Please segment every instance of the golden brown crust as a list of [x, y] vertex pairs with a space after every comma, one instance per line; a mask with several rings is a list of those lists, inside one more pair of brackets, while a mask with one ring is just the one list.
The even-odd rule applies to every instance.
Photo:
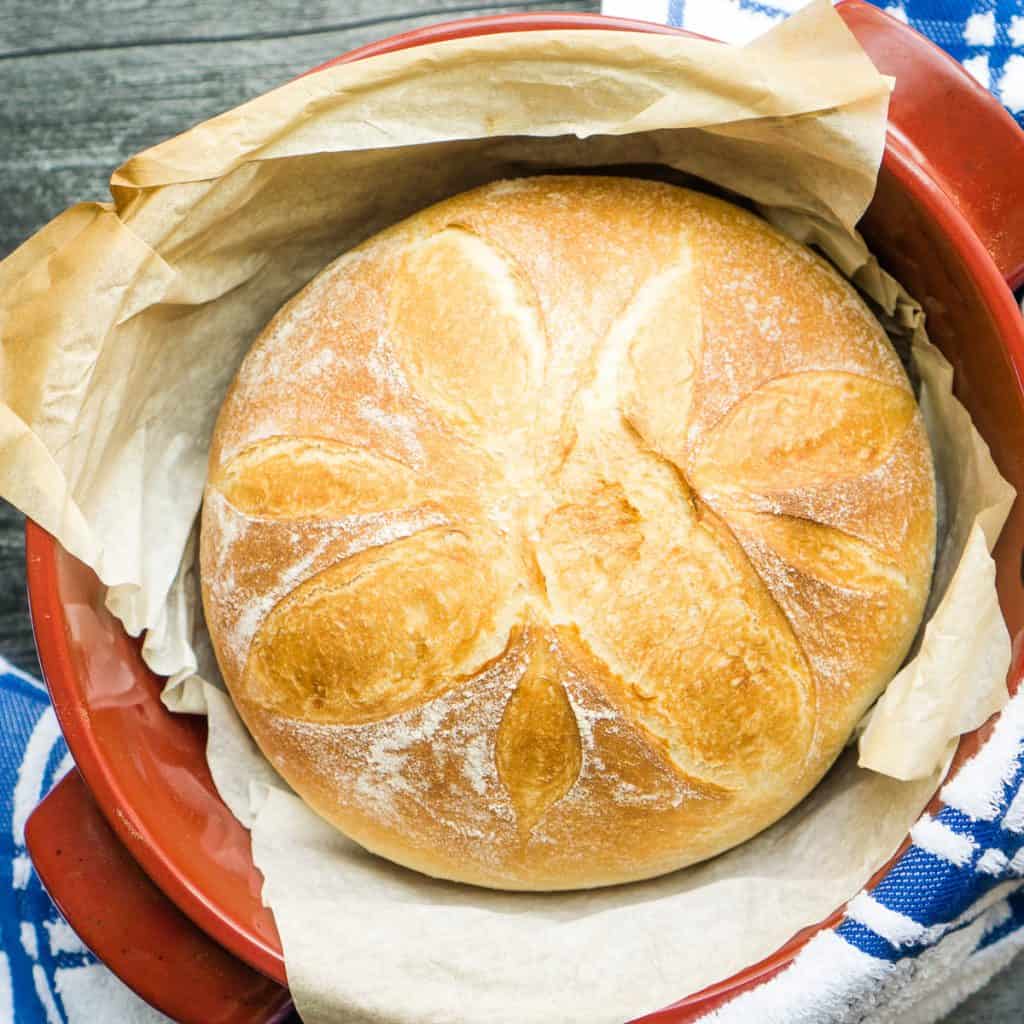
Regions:
[[220, 414], [212, 449], [200, 544], [204, 605], [226, 684], [261, 749], [313, 808], [367, 848], [429, 874], [506, 889], [566, 889], [649, 877], [723, 851], [775, 821], [816, 783], [905, 655], [924, 609], [934, 548], [934, 487], [928, 443], [907, 380], [882, 330], [847, 283], [820, 259], [730, 204], [670, 186], [614, 178], [541, 178], [491, 185], [428, 209], [339, 259], [277, 315], [248, 355]]

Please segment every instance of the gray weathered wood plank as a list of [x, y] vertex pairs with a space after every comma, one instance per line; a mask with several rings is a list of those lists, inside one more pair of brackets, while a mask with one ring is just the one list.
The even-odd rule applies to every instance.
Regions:
[[38, 667], [28, 614], [27, 594], [25, 584], [24, 540], [23, 535], [24, 520], [20, 513], [4, 502], [0, 500], [0, 655], [21, 669], [37, 674]]
[[[130, 155], [267, 90], [328, 59], [383, 36], [441, 20], [435, 13], [400, 16], [396, 12], [392, 18], [350, 28], [280, 38], [129, 46], [115, 50], [93, 49], [0, 60], [0, 185], [0, 201], [5, 211], [0, 228], [0, 258], [73, 201], [106, 198], [109, 173]], [[594, 0], [537, 0], [524, 4], [474, 8], [493, 12], [537, 8], [576, 11], [597, 9]]]
[[[497, 4], [460, 0], [259, 0], [233, 4], [218, 0], [183, 0], [179, 3], [148, 3], [137, 0], [68, 0], [41, 4], [36, 0], [6, 0], [0, 7], [0, 59], [13, 55], [37, 55], [59, 50], [114, 48], [141, 44], [158, 45], [196, 40], [229, 42], [255, 38], [281, 38], [381, 26], [378, 36], [389, 34], [388, 23], [415, 15], [422, 17], [450, 18], [478, 14]], [[524, 10], [527, 3], [505, 5]], [[543, 6], [559, 9], [557, 3]]]

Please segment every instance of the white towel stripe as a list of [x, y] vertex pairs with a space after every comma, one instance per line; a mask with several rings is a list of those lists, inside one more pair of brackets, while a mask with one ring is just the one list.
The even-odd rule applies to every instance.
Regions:
[[37, 996], [45, 1012], [47, 1024], [62, 1024], [62, 1018], [50, 989], [43, 967], [39, 964], [35, 964], [32, 971], [33, 981]]
[[63, 919], [57, 919], [52, 921], [44, 921], [43, 924], [48, 936], [50, 952], [55, 957], [63, 953], [86, 953], [86, 948], [77, 935]]
[[13, 1022], [15, 1019], [13, 990], [8, 955], [0, 950], [0, 1020]]
[[1024, 847], [1021, 847], [1010, 861], [1008, 867], [1009, 872], [1018, 875], [1024, 875]]
[[27, 955], [34, 961], [38, 959], [38, 939], [37, 932], [33, 924], [27, 921], [22, 921], [20, 927], [20, 940], [22, 947]]
[[1022, 785], [1011, 802], [1002, 822], [1002, 826], [1005, 830], [1017, 833], [1024, 832], [1024, 785]]
[[7, 674], [11, 675], [31, 685], [32, 687], [45, 693], [46, 689], [45, 685], [38, 679], [11, 664], [6, 658], [0, 655], [0, 675]]
[[702, 1024], [789, 1024], [825, 1019], [841, 1019], [838, 1012], [848, 1001], [849, 992], [860, 984], [869, 983], [878, 990], [895, 970], [894, 965], [858, 950], [831, 931], [820, 933], [800, 952], [790, 967], [768, 982], [742, 994], [702, 1019]]
[[[906, 915], [886, 907], [867, 893], [858, 894], [847, 906], [847, 915], [870, 929], [895, 947], [915, 945], [926, 947], [935, 945], [948, 933], [969, 924], [1005, 899], [1006, 895], [1019, 887], [1019, 883], [1012, 881], [1002, 883], [968, 907], [966, 911], [953, 920], [925, 926]], [[991, 850], [987, 852], [999, 855], [999, 851]]]
[[76, 765], [69, 751], [62, 759], [54, 773], [53, 778], [53, 784], [55, 785]]
[[43, 795], [42, 789], [50, 751], [61, 735], [53, 708], [49, 706], [40, 716], [32, 732], [24, 752], [13, 794], [12, 827], [12, 836], [16, 845], [24, 846], [24, 827], [28, 817]]
[[967, 835], [955, 833], [945, 825], [936, 819], [926, 815], [922, 817], [912, 829], [910, 835], [915, 845], [924, 850], [959, 867], [963, 867], [969, 864], [977, 847], [975, 842]]
[[917, 944], [926, 932], [925, 926], [898, 912], [886, 907], [874, 899], [870, 894], [862, 892], [849, 902], [847, 909], [848, 916], [873, 931], [896, 947]]
[[989, 848], [982, 856], [977, 863], [976, 868], [978, 872], [994, 876], [999, 876], [1005, 873], [1009, 862], [1008, 857], [1001, 851], [994, 848]]
[[[992, 821], [999, 815], [1003, 802], [1005, 785], [1012, 780], [1018, 769], [1018, 761], [1024, 729], [1024, 690], [1020, 695], [1011, 700], [1003, 710], [990, 738], [976, 755], [963, 766], [954, 778], [942, 789], [941, 798], [946, 804], [977, 820]], [[1024, 807], [1021, 822], [1024, 828]]]
[[31, 862], [27, 854], [19, 854], [12, 860], [12, 885], [15, 890], [22, 890], [26, 889], [32, 874], [32, 867]]

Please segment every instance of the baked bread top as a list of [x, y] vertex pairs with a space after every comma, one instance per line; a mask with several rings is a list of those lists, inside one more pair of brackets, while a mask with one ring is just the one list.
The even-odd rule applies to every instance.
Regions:
[[935, 496], [930, 450], [909, 382], [881, 327], [849, 284], [820, 258], [734, 205], [672, 186], [622, 178], [545, 177], [492, 184], [429, 208], [340, 257], [280, 311], [247, 355], [217, 421], [202, 519], [201, 568], [205, 612], [220, 666], [236, 705], [267, 758], [314, 809], [369, 850], [435, 876], [509, 889], [574, 889], [649, 877], [713, 855], [759, 832], [813, 788], [904, 658], [923, 614], [935, 547]]

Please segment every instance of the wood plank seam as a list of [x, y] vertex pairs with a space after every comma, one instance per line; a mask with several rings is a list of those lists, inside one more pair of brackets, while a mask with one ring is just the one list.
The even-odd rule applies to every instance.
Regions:
[[147, 40], [117, 40], [100, 44], [65, 47], [38, 47], [0, 52], [0, 61], [6, 61], [60, 55], [122, 50], [131, 48], [262, 41], [307, 37], [383, 26], [412, 18], [455, 18], [461, 16], [476, 16], [484, 14], [539, 9], [557, 11], [590, 9], [593, 5], [575, 0], [527, 0], [515, 5], [504, 3], [476, 3], [445, 7], [436, 7], [366, 19], [358, 19], [293, 30], [269, 32], [233, 33], [202, 36], [155, 37]]

